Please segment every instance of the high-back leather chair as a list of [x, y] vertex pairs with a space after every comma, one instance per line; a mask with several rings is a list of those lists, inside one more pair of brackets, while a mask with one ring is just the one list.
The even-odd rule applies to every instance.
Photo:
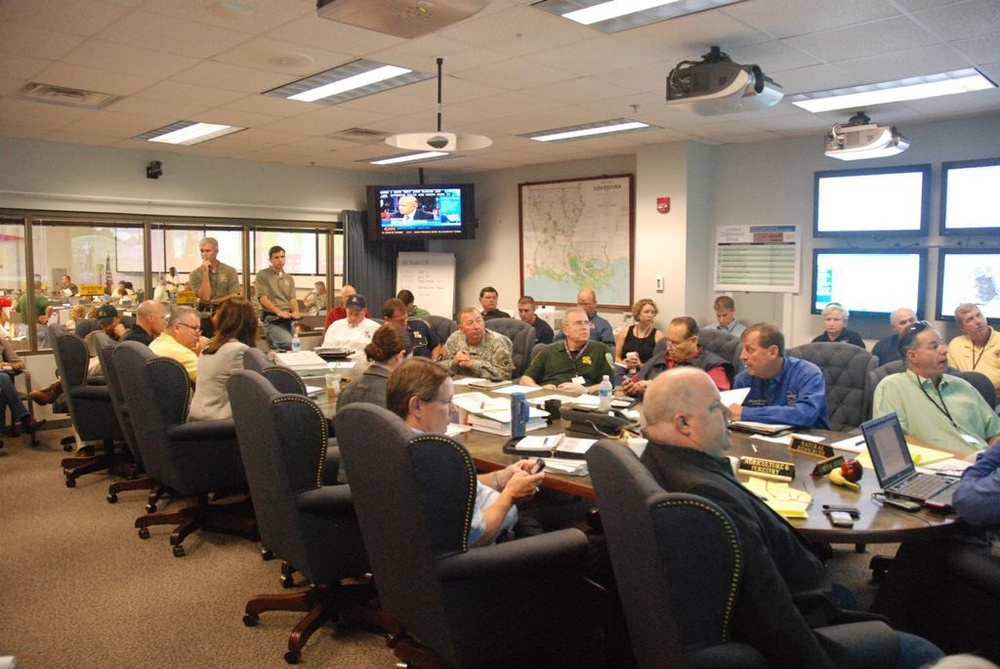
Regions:
[[275, 610], [308, 612], [306, 616], [296, 625], [288, 641], [287, 663], [297, 663], [311, 634], [328, 620], [338, 616], [338, 606], [346, 593], [340, 583], [345, 578], [363, 576], [367, 569], [367, 558], [347, 485], [323, 486], [328, 438], [326, 418], [318, 405], [302, 395], [281, 393], [259, 374], [245, 370], [233, 373], [228, 385], [243, 464], [255, 506], [262, 541], [272, 552], [304, 575], [311, 588], [295, 594], [257, 595], [246, 604], [244, 623], [255, 626], [262, 612]]
[[74, 427], [83, 442], [100, 441], [103, 453], [86, 457], [67, 458], [62, 461], [67, 487], [75, 487], [77, 478], [87, 473], [106, 472], [134, 475], [134, 471], [128, 462], [115, 452], [115, 442], [124, 438], [107, 386], [87, 384], [89, 357], [84, 341], [76, 336], [63, 333], [59, 336], [53, 327], [50, 331], [50, 342], [61, 382], [67, 409]]
[[512, 360], [514, 364], [512, 378], [516, 380], [522, 376], [532, 359], [531, 355], [536, 339], [536, 333], [534, 327], [518, 319], [508, 318], [495, 318], [485, 322], [486, 328], [508, 337], [512, 343]]
[[452, 318], [440, 316], [432, 315], [425, 319], [433, 330], [438, 338], [440, 344], [443, 345], [451, 334], [459, 328], [457, 324]]
[[588, 627], [581, 618], [588, 613], [580, 601], [588, 592], [583, 572], [588, 541], [580, 530], [568, 529], [472, 549], [467, 546], [472, 507], [476, 490], [476, 468], [467, 450], [446, 435], [416, 435], [399, 417], [376, 405], [357, 403], [344, 407], [334, 418], [342, 454], [349, 475], [355, 506], [383, 609], [407, 631], [394, 649], [398, 658], [405, 660], [421, 656], [414, 638], [454, 666], [478, 665], [530, 649], [573, 639]]
[[243, 367], [246, 369], [261, 372], [266, 368], [274, 365], [274, 362], [269, 358], [265, 352], [254, 346], [251, 346], [245, 352], [243, 358]]
[[740, 338], [728, 332], [716, 329], [699, 329], [699, 342], [705, 349], [714, 353], [726, 361], [731, 363], [737, 373], [743, 369], [743, 365], [740, 356], [742, 352], [742, 343]]
[[823, 372], [825, 381], [830, 430], [845, 431], [859, 427], [870, 413], [868, 385], [868, 374], [876, 369], [877, 360], [871, 353], [855, 345], [841, 342], [807, 343], [787, 350], [787, 355], [807, 360], [817, 365]]
[[244, 500], [235, 504], [209, 504], [209, 493], [245, 489], [246, 483], [233, 419], [186, 422], [192, 393], [187, 371], [175, 359], [155, 356], [146, 346], [135, 342], [124, 342], [115, 347], [114, 361], [142, 459], [149, 475], [179, 495], [196, 497], [196, 503], [175, 513], [152, 514], [140, 517], [135, 522], [140, 538], [149, 538], [149, 526], [164, 524], [178, 525], [169, 538], [174, 555], [179, 558], [186, 553], [182, 543], [187, 536], [201, 527], [256, 537], [256, 523]]
[[[602, 440], [589, 449], [586, 456], [619, 593], [626, 615], [633, 651], [639, 667], [770, 667], [766, 648], [753, 647], [753, 640], [734, 640], [734, 612], [744, 594], [743, 581], [758, 576], [743, 571], [742, 542], [737, 528], [721, 507], [698, 495], [665, 492], [647, 469], [630, 450], [611, 440]], [[895, 632], [882, 622], [874, 621], [823, 627], [812, 631], [836, 666], [873, 667], [893, 666], [899, 648]]]

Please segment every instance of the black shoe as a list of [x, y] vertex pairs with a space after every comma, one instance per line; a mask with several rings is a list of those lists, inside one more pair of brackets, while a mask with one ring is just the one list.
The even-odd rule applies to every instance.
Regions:
[[21, 418], [20, 421], [22, 428], [27, 432], [32, 435], [47, 422], [45, 419], [38, 421], [32, 416], [29, 414]]

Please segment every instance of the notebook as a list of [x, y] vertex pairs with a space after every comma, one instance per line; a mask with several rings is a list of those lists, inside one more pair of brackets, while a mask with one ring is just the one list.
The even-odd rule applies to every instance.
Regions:
[[959, 479], [949, 476], [917, 473], [896, 414], [892, 412], [879, 418], [863, 423], [861, 427], [879, 483], [887, 496], [907, 498], [924, 504], [930, 500], [934, 506], [950, 506], [953, 489]]

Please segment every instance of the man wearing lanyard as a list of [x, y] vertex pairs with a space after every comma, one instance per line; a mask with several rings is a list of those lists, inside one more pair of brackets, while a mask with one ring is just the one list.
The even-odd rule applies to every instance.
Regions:
[[880, 382], [875, 391], [873, 415], [877, 417], [892, 411], [897, 413], [904, 432], [929, 443], [960, 453], [972, 453], [1000, 440], [1000, 419], [974, 387], [963, 379], [944, 373], [948, 362], [945, 344], [938, 332], [925, 321], [918, 321], [901, 335], [899, 341], [900, 356], [906, 362], [907, 370], [902, 373], [889, 375]]
[[950, 365], [962, 371], [976, 371], [986, 375], [998, 390], [1000, 390], [1000, 334], [989, 326], [979, 306], [969, 303], [962, 303], [955, 310], [955, 320], [964, 334], [953, 339], [948, 346], [948, 357]]
[[591, 323], [584, 308], [571, 308], [565, 312], [562, 330], [564, 337], [543, 349], [535, 358], [519, 381], [522, 385], [541, 386], [550, 390], [565, 382], [584, 387], [587, 393], [595, 393], [605, 374], [614, 382], [615, 377], [612, 354], [605, 344], [590, 340]]

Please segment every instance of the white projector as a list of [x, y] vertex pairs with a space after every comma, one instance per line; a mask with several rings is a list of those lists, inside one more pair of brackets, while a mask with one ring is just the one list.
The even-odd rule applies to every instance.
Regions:
[[667, 80], [667, 104], [686, 107], [700, 115], [714, 115], [743, 112], [768, 108], [778, 103], [783, 97], [783, 88], [765, 75], [757, 65], [742, 65], [728, 61], [696, 63], [685, 67], [683, 63], [677, 66], [670, 74]]
[[479, 12], [489, 4], [489, 0], [317, 0], [317, 12], [319, 17], [390, 35], [408, 39], [430, 33], [458, 22]]
[[899, 154], [906, 150], [910, 144], [908, 140], [899, 134], [895, 126], [886, 127], [871, 123], [862, 125], [836, 125], [828, 132], [825, 156], [842, 160], [854, 160], [886, 157]]

